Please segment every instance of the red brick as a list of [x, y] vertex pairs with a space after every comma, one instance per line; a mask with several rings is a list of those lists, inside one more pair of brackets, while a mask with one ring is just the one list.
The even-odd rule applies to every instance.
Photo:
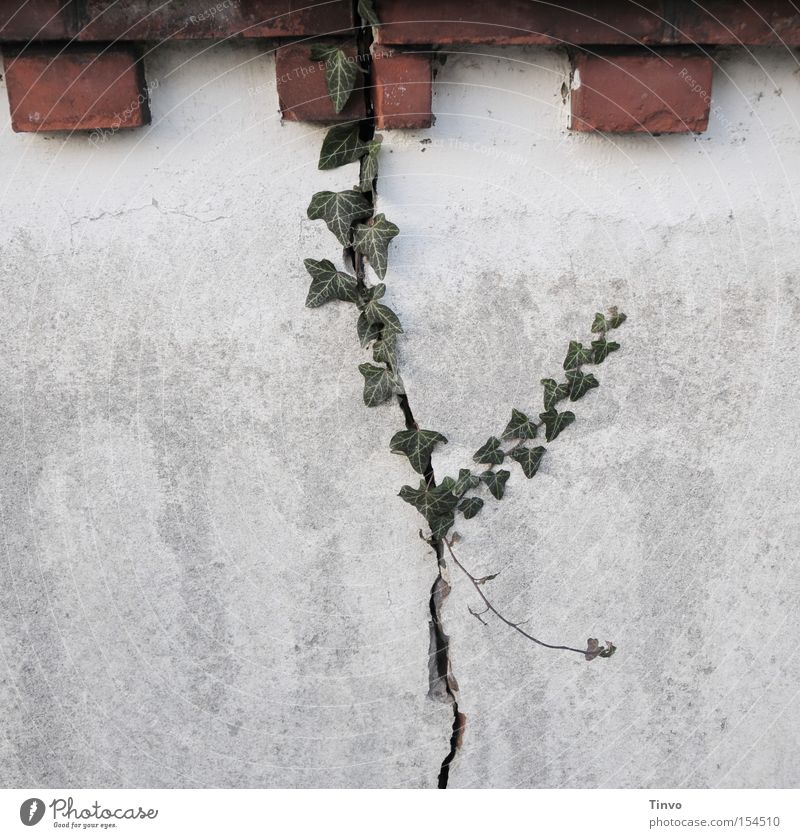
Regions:
[[678, 5], [676, 13], [674, 43], [696, 43], [712, 45], [785, 46], [800, 46], [800, 12], [796, 3], [789, 0], [751, 0], [747, 3], [734, 0], [703, 0], [701, 4], [687, 3]]
[[706, 130], [708, 122], [713, 62], [708, 57], [675, 53], [655, 54], [649, 52], [645, 54], [592, 55], [580, 54], [575, 58], [573, 88], [571, 96], [572, 130], [585, 132], [594, 131], [621, 133], [673, 133], [700, 132]]
[[[379, 13], [385, 24], [377, 36], [382, 43], [400, 45], [471, 43], [524, 44], [628, 45], [639, 44], [684, 45], [691, 44], [800, 46], [800, 11], [795, 0], [705, 0], [701, 3], [666, 0], [567, 0], [561, 4], [543, 0], [506, 0], [502, 3], [488, 3], [483, 0], [379, 0]], [[328, 0], [318, 4], [303, 0], [20, 0], [0, 4], [0, 41], [17, 41], [67, 39], [113, 41], [244, 37], [293, 38], [347, 33], [354, 25], [352, 0]]]
[[69, 0], [20, 0], [16, 4], [5, 3], [0, 6], [0, 41], [22, 41], [50, 39], [67, 39], [73, 35], [74, 14]]
[[537, 44], [584, 43], [629, 44], [657, 37], [663, 28], [662, 17], [631, 2], [595, 2], [588, 0], [563, 4], [541, 3], [530, 0], [507, 0], [503, 3], [487, 3], [483, 0], [382, 0], [380, 7], [382, 26], [377, 37], [381, 43], [410, 45], [425, 44]]
[[399, 45], [501, 44], [566, 44], [583, 45], [690, 44], [799, 46], [800, 42], [800, 11], [792, 0], [706, 0], [702, 3], [678, 2], [671, 0], [571, 0], [561, 3], [538, 0], [508, 0], [502, 3], [488, 3], [483, 0], [381, 0], [379, 8], [383, 24], [377, 37], [381, 43]]
[[[276, 51], [276, 70], [278, 97], [283, 118], [290, 121], [304, 121], [325, 123], [347, 121], [363, 118], [367, 113], [361, 72], [357, 81], [358, 86], [353, 92], [341, 114], [335, 114], [328, 92], [325, 77], [325, 62], [310, 59], [311, 44], [306, 43], [283, 46]], [[346, 53], [354, 59], [357, 53], [355, 45], [342, 46]]]
[[85, 12], [81, 19], [80, 40], [149, 40], [242, 37], [303, 37], [342, 32], [353, 28], [353, 5], [351, 0], [339, 0], [316, 4], [307, 0], [172, 0], [168, 2], [161, 0], [84, 0]]
[[63, 51], [56, 47], [37, 46], [18, 55], [5, 58], [5, 71], [13, 131], [24, 132], [132, 128], [147, 124], [150, 118], [143, 70], [132, 47], [123, 46], [111, 47], [101, 52], [100, 48], [78, 47]]
[[432, 107], [432, 63], [429, 55], [418, 53], [404, 53], [377, 45], [373, 50], [373, 97], [376, 129], [398, 129], [428, 128], [433, 124]]

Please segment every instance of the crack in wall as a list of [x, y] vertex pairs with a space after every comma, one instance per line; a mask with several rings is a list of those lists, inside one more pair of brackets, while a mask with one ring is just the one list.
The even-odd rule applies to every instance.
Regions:
[[[458, 684], [453, 673], [449, 649], [450, 639], [443, 626], [442, 611], [444, 602], [451, 590], [448, 568], [444, 555], [444, 546], [440, 538], [423, 539], [434, 549], [437, 566], [437, 575], [432, 585], [429, 601], [430, 620], [429, 669], [429, 699], [452, 705], [453, 719], [448, 751], [441, 764], [437, 778], [437, 788], [447, 788], [452, 764], [462, 743], [467, 718], [459, 709], [459, 693]], [[374, 106], [372, 92], [373, 79], [371, 61], [372, 29], [359, 15], [358, 2], [354, 1], [354, 17], [360, 24], [357, 47], [358, 61], [365, 75], [366, 82], [364, 88], [366, 118], [360, 123], [360, 136], [363, 141], [373, 140], [375, 133]], [[397, 395], [397, 402], [403, 414], [406, 430], [419, 430], [406, 392]], [[359, 283], [363, 283], [364, 277], [363, 257], [351, 250], [351, 256]], [[424, 468], [423, 476], [428, 486], [433, 487], [437, 485], [430, 456]], [[376, 204], [377, 190], [373, 194], [373, 209]]]
[[154, 209], [162, 215], [175, 215], [204, 224], [210, 224], [222, 220], [228, 220], [232, 217], [228, 215], [219, 215], [212, 218], [204, 219], [196, 215], [177, 209], [163, 209], [155, 198], [151, 198], [151, 201], [141, 206], [120, 209], [115, 211], [109, 210], [104, 210], [95, 215], [85, 215], [69, 220], [70, 226], [74, 227], [84, 222], [90, 223], [107, 218], [120, 218], [130, 214], [141, 212], [150, 209]]
[[[433, 700], [452, 705], [453, 715], [452, 731], [449, 742], [449, 750], [441, 764], [437, 780], [438, 789], [447, 788], [451, 765], [462, 743], [467, 718], [459, 709], [459, 687], [453, 671], [449, 645], [450, 639], [444, 628], [442, 613], [444, 602], [451, 592], [448, 567], [444, 555], [444, 546], [441, 538], [423, 539], [434, 549], [437, 565], [437, 574], [432, 586], [429, 602], [430, 619], [429, 668], [429, 686], [428, 697]], [[398, 395], [398, 400], [405, 416], [407, 429], [418, 429], [407, 395]], [[437, 486], [431, 458], [429, 456], [423, 474], [424, 480], [429, 487]]]
[[[438, 776], [438, 789], [447, 788], [449, 780], [450, 767], [462, 742], [467, 717], [459, 709], [459, 691], [458, 684], [452, 670], [452, 663], [449, 652], [449, 636], [444, 630], [442, 618], [442, 606], [451, 589], [447, 566], [444, 558], [441, 540], [431, 541], [436, 553], [438, 573], [432, 587], [429, 607], [431, 615], [430, 627], [431, 635], [429, 655], [429, 698], [452, 704], [453, 714], [453, 722], [449, 751], [442, 762]], [[434, 472], [430, 468], [431, 480]]]

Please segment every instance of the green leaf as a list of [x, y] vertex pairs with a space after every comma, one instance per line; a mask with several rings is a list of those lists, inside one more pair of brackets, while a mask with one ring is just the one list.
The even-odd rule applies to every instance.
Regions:
[[370, 363], [359, 364], [359, 370], [365, 379], [363, 396], [364, 402], [368, 407], [376, 406], [386, 401], [396, 392], [402, 392], [401, 385], [398, 378], [388, 368], [376, 366]]
[[565, 383], [558, 384], [554, 379], [542, 379], [540, 383], [544, 386], [544, 404], [545, 410], [549, 410], [554, 407], [557, 402], [567, 397], [569, 393], [569, 385]]
[[484, 504], [483, 499], [473, 496], [474, 497], [464, 498], [459, 505], [458, 509], [463, 513], [465, 519], [470, 519], [476, 516]]
[[604, 333], [608, 330], [609, 326], [605, 316], [601, 313], [597, 312], [595, 315], [591, 328], [591, 333]]
[[372, 0], [359, 0], [358, 5], [358, 14], [364, 22], [370, 26], [379, 26], [380, 22], [374, 9]]
[[446, 489], [447, 491], [452, 492], [455, 486], [455, 481], [452, 477], [446, 476], [440, 481], [439, 485], [442, 489]]
[[376, 215], [369, 226], [361, 224], [357, 225], [354, 234], [353, 245], [357, 251], [368, 258], [370, 264], [381, 279], [385, 277], [388, 264], [388, 247], [392, 239], [399, 234], [399, 228], [394, 224], [386, 219], [384, 214], [380, 213]]
[[609, 658], [616, 652], [616, 646], [611, 642], [607, 640], [605, 644], [601, 645], [596, 637], [587, 639], [587, 648], [585, 651], [585, 660], [590, 661], [598, 657], [603, 658]]
[[610, 314], [608, 321], [610, 329], [615, 329], [622, 325], [627, 319], [627, 315], [618, 311], [615, 307], [609, 310]]
[[367, 145], [367, 154], [362, 158], [360, 176], [360, 189], [364, 192], [373, 192], [373, 184], [378, 175], [378, 156], [381, 148], [382, 138], [380, 135], [376, 135]]
[[458, 478], [454, 483], [452, 490], [454, 494], [460, 497], [467, 491], [476, 487], [480, 484], [480, 479], [477, 475], [473, 475], [470, 469], [460, 469]]
[[570, 392], [569, 395], [571, 401], [576, 401], [582, 397], [588, 391], [599, 386], [599, 382], [593, 374], [586, 374], [580, 369], [566, 371], [566, 375], [569, 385]]
[[349, 57], [343, 50], [338, 48], [327, 54], [325, 75], [329, 95], [333, 104], [335, 113], [340, 113], [346, 105], [355, 86], [355, 82], [358, 74], [358, 68], [354, 59]]
[[563, 367], [566, 370], [576, 368], [585, 363], [591, 363], [591, 355], [589, 350], [583, 347], [581, 343], [577, 341], [570, 341], [567, 355], [564, 362]]
[[339, 192], [323, 191], [315, 194], [312, 198], [307, 211], [308, 218], [312, 220], [323, 219], [329, 229], [337, 238], [342, 245], [350, 246], [350, 230], [354, 222], [369, 217], [373, 211], [370, 201], [360, 192], [353, 190], [347, 190]]
[[317, 61], [326, 60], [336, 52], [337, 48], [336, 44], [326, 43], [316, 43], [311, 45], [310, 54], [311, 59]]
[[498, 500], [502, 499], [505, 489], [506, 482], [510, 476], [510, 472], [506, 470], [498, 471], [486, 471], [481, 474], [481, 478], [488, 488], [491, 494]]
[[454, 512], [449, 512], [448, 514], [435, 518], [429, 522], [433, 538], [443, 538], [454, 524]]
[[519, 463], [525, 475], [528, 479], [532, 478], [536, 473], [539, 467], [542, 458], [546, 451], [546, 447], [538, 446], [532, 449], [522, 446], [516, 446], [509, 454], [510, 457]]
[[318, 166], [319, 170], [328, 170], [357, 161], [367, 153], [369, 145], [360, 140], [359, 133], [359, 128], [357, 124], [336, 125], [328, 131], [322, 145]]
[[376, 301], [372, 301], [365, 306], [362, 313], [370, 323], [377, 323], [381, 325], [383, 335], [403, 333], [403, 328], [395, 312], [387, 306]]
[[335, 299], [353, 302], [358, 301], [358, 287], [357, 280], [348, 274], [337, 270], [330, 260], [323, 260], [305, 259], [304, 264], [312, 279], [305, 305], [313, 308]]
[[383, 283], [377, 283], [376, 285], [367, 287], [364, 288], [362, 293], [363, 301], [361, 305], [364, 307], [369, 303], [380, 299], [384, 297], [386, 289], [386, 285]]
[[483, 464], [490, 464], [494, 465], [502, 463], [504, 458], [504, 453], [501, 448], [501, 442], [497, 437], [491, 436], [484, 445], [480, 447], [473, 457], [476, 462]]
[[413, 469], [423, 475], [430, 462], [431, 453], [437, 443], [447, 443], [446, 437], [435, 431], [422, 429], [416, 430], [412, 429], [397, 432], [390, 441], [390, 449], [393, 453], [406, 454]]
[[570, 411], [566, 411], [559, 413], [554, 407], [540, 414], [540, 419], [545, 423], [546, 431], [546, 438], [548, 442], [553, 440], [568, 426], [574, 422], [576, 416]]
[[373, 360], [379, 363], [383, 363], [393, 368], [397, 368], [396, 343], [396, 334], [382, 335], [381, 338], [374, 343], [373, 348]]
[[[403, 328], [395, 312], [387, 306], [377, 301], [384, 296], [386, 287], [382, 282], [363, 290], [359, 305], [361, 312], [357, 324], [357, 331], [362, 347], [366, 347], [370, 343], [375, 340], [387, 339], [392, 336], [403, 332]], [[389, 349], [394, 350], [393, 343]]]
[[380, 323], [375, 321], [370, 321], [368, 317], [362, 312], [359, 317], [356, 324], [357, 332], [361, 347], [365, 348], [374, 341], [379, 341], [382, 336], [382, 327]]
[[593, 358], [593, 362], [596, 364], [602, 363], [611, 352], [617, 351], [621, 346], [617, 343], [612, 341], [608, 341], [604, 338], [592, 342]]
[[502, 439], [530, 439], [535, 438], [537, 430], [536, 426], [529, 418], [526, 414], [516, 409], [512, 409], [512, 416], [502, 435]]
[[403, 500], [412, 505], [430, 522], [437, 518], [445, 516], [452, 512], [458, 503], [458, 498], [445, 486], [429, 487], [423, 478], [418, 489], [408, 486], [402, 486], [399, 495]]

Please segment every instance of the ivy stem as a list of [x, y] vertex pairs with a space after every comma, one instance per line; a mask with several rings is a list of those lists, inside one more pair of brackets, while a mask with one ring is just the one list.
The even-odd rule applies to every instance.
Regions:
[[588, 650], [575, 648], [565, 645], [553, 645], [540, 640], [521, 629], [519, 624], [512, 622], [496, 609], [484, 593], [479, 579], [466, 569], [457, 558], [448, 539], [444, 537], [442, 541], [446, 546], [454, 563], [468, 578], [488, 609], [505, 624], [529, 640], [543, 647], [550, 649], [574, 652], [585, 656]]

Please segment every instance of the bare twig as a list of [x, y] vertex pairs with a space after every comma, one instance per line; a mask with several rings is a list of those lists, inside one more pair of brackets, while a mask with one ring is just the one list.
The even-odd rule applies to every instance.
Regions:
[[[493, 606], [482, 590], [482, 579], [477, 578], [464, 567], [454, 553], [451, 544], [445, 536], [442, 540], [455, 564], [468, 578], [488, 609], [504, 623], [511, 628], [526, 638], [539, 645], [546, 648], [573, 652], [587, 657], [588, 649], [580, 649], [564, 645], [553, 645], [540, 640], [520, 628], [520, 624], [510, 621]], [[474, 616], [478, 615], [470, 609]]]
[[483, 619], [482, 615], [488, 612], [488, 608], [483, 611], [479, 612], [475, 611], [469, 605], [468, 608], [469, 613], [481, 622], [485, 627], [489, 624]]

